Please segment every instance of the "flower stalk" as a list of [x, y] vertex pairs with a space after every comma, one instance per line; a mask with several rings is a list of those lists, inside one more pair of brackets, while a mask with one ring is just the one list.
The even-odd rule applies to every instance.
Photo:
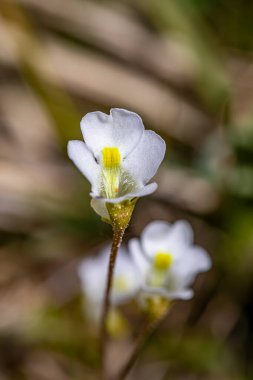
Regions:
[[111, 251], [109, 260], [108, 269], [107, 281], [105, 294], [103, 304], [101, 322], [100, 349], [101, 363], [102, 379], [104, 378], [105, 366], [106, 343], [107, 339], [106, 323], [110, 307], [110, 296], [113, 278], [114, 269], [117, 255], [120, 246], [122, 241], [125, 229], [119, 230], [113, 230], [113, 239]]
[[113, 230], [113, 238], [111, 250], [109, 259], [107, 279], [105, 294], [103, 304], [102, 314], [101, 321], [100, 345], [101, 369], [101, 378], [104, 379], [105, 377], [106, 352], [107, 336], [107, 328], [106, 330], [107, 323], [107, 319], [110, 308], [110, 296], [112, 287], [114, 270], [117, 256], [119, 249], [121, 245], [125, 230], [129, 224], [136, 201], [136, 199], [130, 201], [126, 201], [119, 204], [114, 204], [108, 203], [107, 206], [108, 211]]
[[143, 327], [141, 331], [136, 345], [133, 351], [126, 363], [114, 379], [115, 380], [124, 380], [125, 378], [133, 367], [145, 345], [152, 334], [156, 329], [167, 314], [169, 305], [168, 300], [163, 300], [165, 299], [160, 298], [159, 302], [160, 306], [157, 309], [156, 305], [152, 305], [150, 310], [147, 310], [145, 317], [145, 323], [143, 323]]

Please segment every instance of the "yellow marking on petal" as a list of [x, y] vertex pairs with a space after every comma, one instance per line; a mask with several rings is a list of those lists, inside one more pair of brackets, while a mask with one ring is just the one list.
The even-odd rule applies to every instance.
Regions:
[[173, 259], [172, 255], [171, 254], [166, 252], [162, 252], [158, 251], [159, 252], [156, 252], [154, 260], [154, 268], [161, 271], [169, 269], [170, 265], [171, 266]]
[[103, 166], [107, 169], [115, 168], [119, 167], [121, 161], [121, 157], [119, 149], [116, 147], [106, 147], [102, 149]]

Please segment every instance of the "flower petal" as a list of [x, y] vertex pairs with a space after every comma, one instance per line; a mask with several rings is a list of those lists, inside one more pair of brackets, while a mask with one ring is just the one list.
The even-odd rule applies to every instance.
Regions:
[[183, 221], [178, 221], [173, 224], [163, 221], [159, 221], [151, 222], [144, 230], [141, 237], [141, 241], [145, 252], [150, 258], [154, 257], [155, 252], [160, 251], [168, 252], [173, 255], [173, 258], [176, 259], [181, 257], [185, 257], [185, 254], [193, 240], [193, 232], [190, 224], [186, 221], [182, 220]]
[[135, 147], [141, 138], [144, 128], [142, 119], [135, 113], [122, 109], [115, 108], [110, 110], [110, 116], [101, 112], [92, 112], [85, 115], [81, 121], [81, 128], [85, 142], [89, 148], [97, 158], [99, 158], [104, 147], [118, 147], [120, 151], [122, 158], [126, 157]]
[[167, 252], [169, 248], [168, 243], [168, 239], [171, 227], [170, 223], [163, 221], [155, 221], [148, 224], [144, 229], [141, 235], [141, 243], [145, 253], [150, 259], [153, 259], [156, 252], [161, 251]]
[[154, 192], [157, 188], [157, 184], [156, 183], [152, 183], [145, 186], [134, 193], [130, 193], [125, 195], [121, 197], [115, 198], [102, 198], [93, 193], [89, 194], [95, 199], [97, 199], [102, 201], [106, 203], [111, 203], [115, 204], [120, 203], [127, 200], [144, 196], [148, 195]]
[[194, 294], [194, 291], [191, 289], [182, 289], [177, 291], [171, 292], [167, 291], [167, 297], [172, 300], [173, 299], [177, 299], [188, 300], [192, 298]]
[[[105, 289], [106, 267], [103, 256], [92, 256], [86, 258], [81, 261], [78, 267], [78, 273], [81, 283], [82, 289], [85, 294], [87, 299], [92, 302], [102, 302], [103, 297], [103, 293]], [[96, 275], [99, 271], [99, 276]]]
[[187, 300], [192, 298], [194, 294], [193, 290], [191, 289], [180, 289], [173, 291], [169, 291], [165, 289], [167, 288], [161, 288], [157, 287], [157, 288], [146, 286], [145, 286], [141, 288], [143, 292], [152, 295], [159, 295], [169, 300], [176, 299], [180, 299]]
[[98, 183], [99, 167], [94, 158], [94, 157], [87, 147], [84, 142], [76, 140], [68, 141], [67, 149], [69, 158], [70, 158], [81, 172], [88, 180], [91, 184], [94, 191], [96, 190]]
[[[94, 306], [95, 305], [102, 305], [106, 284], [107, 267], [108, 267], [110, 251], [111, 247], [108, 245], [103, 248], [98, 256], [94, 256], [88, 257], [81, 261], [78, 268], [78, 272], [82, 288], [86, 296], [87, 301]], [[121, 246], [119, 250], [115, 267], [114, 278], [122, 278], [125, 282], [125, 286], [117, 288], [113, 284], [111, 297], [113, 305], [121, 304], [127, 301], [135, 295], [139, 291], [141, 283], [138, 275], [138, 271], [124, 246]]]
[[132, 152], [124, 161], [123, 164], [124, 169], [137, 181], [137, 183], [145, 184], [154, 176], [164, 157], [166, 149], [166, 145], [164, 140], [160, 136], [154, 132], [150, 130], [145, 130], [140, 141]]
[[92, 198], [91, 201], [91, 206], [97, 214], [101, 216], [102, 218], [110, 220], [110, 217], [104, 200], [100, 199]]
[[191, 259], [191, 264], [189, 263], [192, 267], [193, 268], [197, 271], [199, 272], [203, 272], [207, 271], [211, 268], [212, 264], [210, 257], [205, 250], [201, 247], [197, 246], [193, 246], [190, 251], [189, 260], [190, 263], [190, 261]]
[[146, 185], [141, 189], [137, 191], [133, 194], [135, 198], [136, 197], [140, 197], [148, 195], [154, 192], [154, 190], [155, 192], [158, 186], [157, 183], [153, 182], [154, 183], [151, 183], [147, 185]]
[[[125, 285], [123, 288], [119, 287], [119, 288], [115, 287], [113, 282], [111, 297], [112, 304], [116, 305], [125, 303], [135, 295], [139, 291], [140, 285], [140, 279], [138, 275], [138, 271], [132, 259], [129, 255], [129, 253], [124, 246], [121, 246], [118, 254], [115, 266], [114, 273], [114, 281], [121, 278], [125, 281]], [[106, 257], [106, 261], [105, 266], [107, 272], [107, 268], [109, 260], [109, 256], [111, 247], [107, 246], [101, 254]]]
[[179, 242], [180, 244], [189, 245], [193, 243], [193, 231], [191, 225], [187, 221], [183, 220], [179, 220], [174, 223], [171, 227], [170, 231], [169, 240], [171, 242]]
[[180, 283], [184, 286], [189, 286], [193, 281], [197, 275], [199, 273], [207, 271], [211, 268], [212, 263], [210, 258], [206, 251], [202, 248], [198, 246], [193, 246], [188, 249], [185, 255], [183, 255], [181, 259], [173, 266], [173, 274], [179, 279]]
[[134, 238], [129, 241], [129, 248], [131, 256], [141, 276], [141, 282], [145, 284], [146, 277], [148, 273], [150, 268], [150, 264], [143, 252], [139, 241], [138, 239]]
[[129, 256], [122, 253], [120, 253], [116, 263], [114, 279], [122, 277], [127, 283], [127, 288], [123, 289], [118, 289], [113, 286], [112, 291], [112, 303], [116, 305], [121, 304], [126, 302], [130, 299], [134, 297], [139, 290], [141, 285], [140, 278], [138, 275], [138, 271]]

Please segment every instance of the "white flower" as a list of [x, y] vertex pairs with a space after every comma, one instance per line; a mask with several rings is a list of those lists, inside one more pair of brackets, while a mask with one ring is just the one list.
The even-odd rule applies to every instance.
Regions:
[[[110, 246], [105, 247], [99, 255], [86, 258], [81, 262], [78, 268], [78, 272], [81, 283], [82, 289], [85, 295], [87, 316], [98, 322], [100, 317], [105, 290], [107, 274], [108, 260], [110, 250]], [[139, 290], [140, 286], [140, 280], [138, 274], [138, 270], [135, 265], [126, 249], [122, 246], [119, 250], [115, 266], [112, 289], [111, 298], [112, 305], [119, 305], [129, 301], [130, 299], [134, 297]]]
[[132, 239], [129, 244], [131, 254], [139, 269], [142, 280], [142, 291], [145, 293], [160, 295], [170, 300], [175, 299], [190, 299], [193, 295], [193, 290], [189, 287], [199, 272], [204, 272], [210, 269], [211, 265], [211, 261], [206, 251], [202, 248], [193, 244], [193, 232], [189, 223], [185, 221], [178, 221], [172, 225], [164, 221], [154, 221], [147, 226], [142, 233], [140, 240], [136, 239]]
[[142, 119], [135, 113], [122, 109], [113, 108], [110, 112], [110, 116], [101, 112], [92, 112], [85, 115], [81, 122], [81, 126], [84, 142], [80, 141], [70, 141], [68, 144], [68, 154], [70, 158], [91, 183], [92, 189], [91, 193], [92, 199], [91, 205], [99, 215], [105, 218], [110, 218], [105, 203], [119, 203], [125, 200], [147, 195], [155, 191], [157, 187], [156, 183], [147, 184], [155, 174], [164, 156], [166, 148], [164, 140], [153, 131], [144, 129]]

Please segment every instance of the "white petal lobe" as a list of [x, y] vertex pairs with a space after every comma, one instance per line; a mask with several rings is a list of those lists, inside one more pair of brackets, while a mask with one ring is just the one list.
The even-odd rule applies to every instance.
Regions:
[[69, 141], [67, 148], [69, 158], [70, 158], [81, 172], [88, 180], [91, 184], [93, 189], [97, 187], [99, 171], [99, 167], [94, 158], [92, 154], [86, 146], [84, 142], [76, 140], [71, 140], [73, 141]]
[[135, 147], [141, 138], [144, 128], [141, 118], [136, 113], [121, 109], [111, 109], [110, 115], [107, 115], [101, 112], [94, 112], [86, 114], [81, 121], [81, 128], [85, 142], [89, 148], [97, 158], [99, 158], [104, 147], [117, 147], [120, 151], [122, 158], [126, 157]]
[[170, 241], [177, 241], [181, 243], [181, 244], [185, 244], [188, 245], [193, 243], [193, 231], [191, 226], [188, 222], [184, 220], [181, 220], [176, 222], [171, 226], [170, 237]]
[[144, 250], [148, 257], [152, 259], [157, 251], [162, 251], [166, 252], [169, 251], [169, 245], [168, 243], [171, 226], [168, 222], [164, 221], [154, 221], [147, 225], [143, 231], [141, 236], [141, 240], [142, 246]]
[[161, 163], [165, 155], [166, 147], [164, 140], [158, 135], [154, 132], [150, 130], [145, 130], [139, 143], [135, 148], [133, 152], [128, 156], [124, 162], [124, 166], [125, 170], [129, 172], [137, 182], [145, 184], [156, 174], [157, 170]]
[[129, 248], [133, 261], [136, 265], [143, 279], [147, 276], [149, 269], [150, 264], [149, 263], [142, 250], [140, 243], [138, 239], [131, 239], [129, 242]]

